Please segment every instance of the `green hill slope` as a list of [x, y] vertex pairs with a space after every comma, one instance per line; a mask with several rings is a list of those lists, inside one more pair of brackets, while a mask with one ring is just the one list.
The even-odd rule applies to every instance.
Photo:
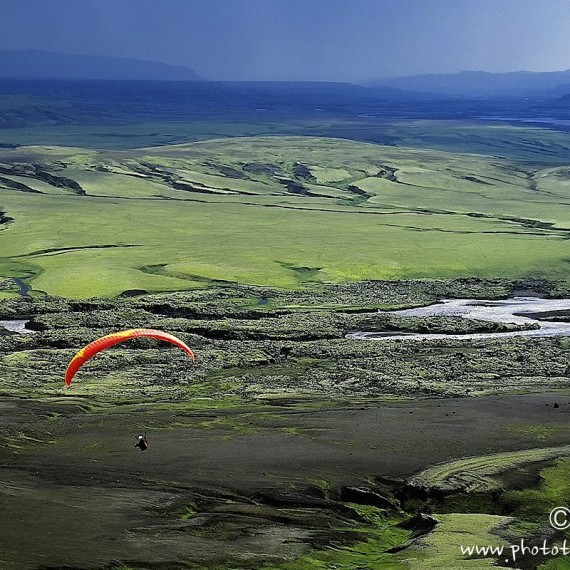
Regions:
[[0, 208], [6, 221], [0, 225], [0, 277], [25, 277], [34, 290], [74, 297], [117, 294], [134, 288], [152, 291], [189, 289], [217, 280], [298, 288], [307, 281], [336, 282], [370, 279], [475, 276], [568, 278], [568, 238], [570, 230], [570, 175], [567, 167], [536, 168], [495, 157], [390, 147], [332, 139], [301, 137], [259, 137], [215, 140], [132, 151], [98, 151], [51, 147], [26, 147], [0, 151]]

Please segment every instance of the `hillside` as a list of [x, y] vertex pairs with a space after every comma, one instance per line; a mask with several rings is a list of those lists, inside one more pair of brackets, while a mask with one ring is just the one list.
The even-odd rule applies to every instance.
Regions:
[[110, 57], [87, 55], [76, 55], [55, 53], [33, 50], [0, 50], [0, 78], [25, 79], [73, 79], [96, 80], [151, 80], [174, 81], [198, 81], [204, 79], [197, 75], [188, 67], [168, 65], [163, 63], [126, 58]]
[[[0, 275], [6, 278], [22, 277], [34, 290], [73, 297], [116, 294], [133, 289], [152, 291], [189, 289], [219, 282], [294, 287], [310, 282], [348, 282], [366, 279], [484, 277], [533, 277], [566, 278], [568, 222], [567, 167], [541, 167], [519, 164], [503, 158], [383, 146], [332, 139], [304, 137], [254, 137], [216, 140], [127, 151], [99, 151], [52, 147], [23, 147], [0, 152], [0, 207], [5, 221], [0, 228]], [[6, 291], [14, 293], [14, 284], [6, 281]]]
[[456, 73], [442, 74], [430, 74], [391, 78], [374, 82], [374, 85], [394, 87], [394, 88], [465, 97], [518, 96], [547, 94], [551, 91], [556, 91], [559, 86], [570, 84], [570, 70], [550, 72], [530, 72], [526, 71], [502, 73], [492, 73], [481, 71], [464, 71]]

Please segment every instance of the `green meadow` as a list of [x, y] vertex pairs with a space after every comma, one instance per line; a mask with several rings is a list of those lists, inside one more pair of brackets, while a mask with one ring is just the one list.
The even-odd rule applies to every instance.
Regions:
[[538, 166], [497, 157], [375, 145], [343, 140], [306, 137], [259, 137], [215, 140], [127, 151], [100, 151], [55, 147], [24, 147], [0, 152], [0, 209], [9, 220], [0, 226], [0, 277], [22, 277], [35, 293], [49, 293], [69, 297], [108, 296], [134, 289], [153, 291], [186, 290], [218, 281], [295, 288], [309, 282], [338, 283], [370, 279], [484, 277], [568, 279], [567, 247], [570, 228], [570, 175], [566, 166]]

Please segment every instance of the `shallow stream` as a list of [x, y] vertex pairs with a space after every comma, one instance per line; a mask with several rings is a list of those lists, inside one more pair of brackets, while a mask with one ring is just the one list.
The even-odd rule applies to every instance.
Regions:
[[553, 314], [570, 315], [570, 299], [546, 299], [534, 297], [516, 297], [504, 300], [447, 299], [429, 306], [389, 312], [400, 316], [419, 317], [452, 316], [500, 323], [533, 324], [538, 324], [540, 328], [536, 329], [505, 332], [472, 333], [464, 334], [418, 333], [368, 332], [359, 331], [348, 334], [346, 338], [379, 340], [386, 339], [414, 340], [429, 339], [485, 339], [517, 336], [534, 337], [570, 336], [570, 322], [559, 322], [544, 320], [538, 320], [539, 315], [544, 313], [543, 319]]
[[0, 320], [0, 327], [12, 332], [23, 334], [28, 334], [34, 332], [34, 331], [25, 328], [25, 326], [30, 320], [17, 319], [19, 320]]

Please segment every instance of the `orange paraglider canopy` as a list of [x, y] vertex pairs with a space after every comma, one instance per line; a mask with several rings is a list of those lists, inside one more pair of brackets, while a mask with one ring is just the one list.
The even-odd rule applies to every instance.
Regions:
[[65, 373], [65, 383], [69, 387], [74, 376], [81, 366], [99, 352], [119, 343], [138, 337], [147, 337], [154, 338], [172, 343], [183, 350], [195, 361], [195, 357], [191, 349], [182, 341], [176, 337], [163, 331], [152, 329], [130, 329], [104, 336], [88, 344], [77, 353], [70, 362]]

